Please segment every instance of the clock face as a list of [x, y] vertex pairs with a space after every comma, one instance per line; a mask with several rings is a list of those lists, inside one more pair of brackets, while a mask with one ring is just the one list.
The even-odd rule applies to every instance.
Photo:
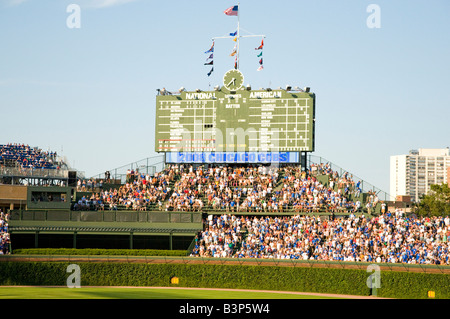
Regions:
[[232, 91], [240, 89], [243, 85], [244, 81], [244, 77], [242, 73], [238, 70], [236, 69], [232, 69], [228, 71], [224, 75], [223, 79], [223, 83], [225, 88]]

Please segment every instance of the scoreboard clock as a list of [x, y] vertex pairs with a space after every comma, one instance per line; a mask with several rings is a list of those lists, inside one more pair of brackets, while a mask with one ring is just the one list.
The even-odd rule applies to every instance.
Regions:
[[231, 69], [224, 74], [223, 80], [223, 84], [225, 88], [231, 91], [235, 91], [241, 89], [243, 85], [244, 81], [244, 77], [242, 73], [237, 69]]

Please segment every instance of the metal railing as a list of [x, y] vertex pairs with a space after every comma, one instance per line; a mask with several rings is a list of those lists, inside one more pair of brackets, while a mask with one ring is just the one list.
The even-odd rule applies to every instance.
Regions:
[[153, 223], [201, 223], [201, 212], [181, 212], [159, 211], [81, 211], [59, 210], [39, 210], [34, 211], [24, 210], [12, 210], [10, 213], [10, 226], [19, 225], [21, 221], [32, 221], [49, 222], [53, 221], [62, 222], [96, 222], [119, 223], [126, 222]]
[[52, 178], [67, 179], [69, 170], [53, 169], [27, 168], [4, 167], [0, 167], [0, 177], [12, 177], [35, 178]]
[[96, 179], [105, 180], [107, 179], [106, 172], [110, 174], [109, 178], [113, 180], [120, 180], [122, 184], [126, 182], [127, 172], [129, 170], [133, 170], [147, 175], [153, 176], [155, 173], [163, 170], [165, 165], [164, 155], [155, 155], [157, 156], [148, 157], [144, 159], [124, 165], [120, 167], [108, 170], [104, 172], [91, 177], [91, 178]]
[[387, 201], [391, 201], [392, 197], [387, 193], [379, 188], [371, 184], [359, 177], [346, 170], [322, 157], [308, 154], [308, 165], [312, 163], [317, 164], [328, 164], [331, 170], [337, 172], [339, 176], [343, 176], [343, 174], [347, 173], [351, 175], [352, 179], [355, 183], [360, 182], [360, 187], [363, 193], [372, 192], [377, 195], [380, 200]]

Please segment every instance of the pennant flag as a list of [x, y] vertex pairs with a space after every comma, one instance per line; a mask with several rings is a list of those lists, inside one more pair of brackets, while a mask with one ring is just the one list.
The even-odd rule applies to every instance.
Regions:
[[234, 56], [237, 52], [237, 44], [236, 44], [233, 49], [232, 54], [231, 52], [230, 56]]
[[210, 61], [210, 62], [203, 64], [206, 65], [213, 65], [213, 60]]
[[232, 40], [236, 42], [237, 41], [237, 37], [236, 37]]
[[255, 50], [259, 50], [263, 49], [263, 46], [264, 44], [262, 39], [261, 44], [258, 48], [255, 48]]
[[206, 60], [214, 58], [213, 57], [213, 53], [211, 53], [211, 54]]
[[210, 49], [204, 53], [214, 52], [214, 41]]
[[212, 66], [212, 70], [211, 68], [210, 72], [207, 73], [208, 77], [210, 76], [214, 69]]
[[236, 36], [237, 35], [237, 31], [233, 32], [235, 33], [230, 33], [230, 36]]
[[[261, 59], [259, 61], [260, 67], [256, 70], [259, 71], [263, 69], [263, 57], [262, 59], [263, 52], [261, 51], [257, 56], [257, 57], [261, 57]], [[262, 50], [263, 48], [263, 44], [264, 46], [263, 38], [260, 45], [257, 49], [256, 47], [255, 50]]]
[[238, 14], [238, 5], [234, 5], [236, 6], [233, 6], [225, 10], [224, 13], [229, 16], [237, 16]]

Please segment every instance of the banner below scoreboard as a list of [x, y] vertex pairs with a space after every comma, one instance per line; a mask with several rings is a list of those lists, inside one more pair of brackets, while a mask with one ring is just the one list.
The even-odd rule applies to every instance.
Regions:
[[225, 163], [229, 164], [236, 163], [256, 164], [263, 163], [300, 163], [300, 152], [169, 152], [164, 154], [166, 163]]

